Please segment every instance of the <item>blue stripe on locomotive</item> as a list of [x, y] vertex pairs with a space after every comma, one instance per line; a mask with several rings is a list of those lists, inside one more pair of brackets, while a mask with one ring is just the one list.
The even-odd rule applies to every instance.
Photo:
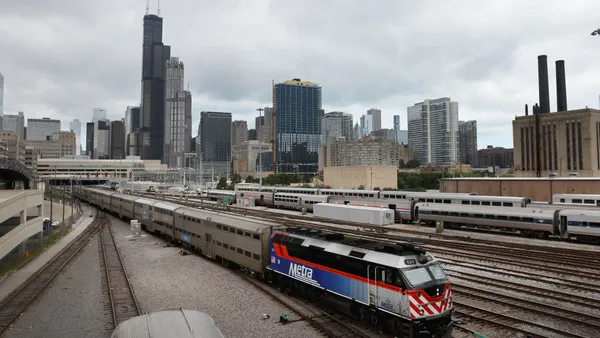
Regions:
[[[278, 272], [291, 278], [294, 278], [305, 283], [334, 292], [340, 295], [353, 299], [360, 302], [367, 303], [368, 299], [368, 292], [366, 283], [350, 278], [317, 268], [294, 262], [279, 256], [275, 253], [275, 249], [271, 247], [271, 260], [270, 269]], [[303, 267], [309, 270], [304, 270], [305, 273], [302, 273]]]

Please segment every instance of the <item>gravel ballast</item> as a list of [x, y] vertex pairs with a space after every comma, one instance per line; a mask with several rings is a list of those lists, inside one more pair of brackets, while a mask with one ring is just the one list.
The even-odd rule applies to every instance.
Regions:
[[100, 268], [98, 251], [99, 249], [97, 236], [94, 236], [71, 262], [55, 278], [27, 308], [5, 333], [4, 337], [72, 337], [103, 338], [110, 337], [110, 327], [111, 323], [106, 321], [111, 317], [105, 315], [104, 299], [102, 293], [101, 279], [103, 272]]
[[[182, 307], [187, 309], [203, 311], [212, 316], [222, 333], [227, 337], [313, 337], [320, 334], [306, 323], [301, 321], [283, 325], [278, 322], [279, 316], [289, 312], [294, 320], [297, 316], [239, 277], [232, 271], [195, 254], [184, 256], [178, 254], [179, 249], [175, 247], [163, 247], [167, 240], [142, 232], [142, 238], [131, 240], [129, 224], [114, 217], [110, 217], [118, 246], [121, 253], [135, 293], [142, 311], [153, 311], [168, 308]], [[263, 319], [263, 314], [269, 314], [271, 319]]]

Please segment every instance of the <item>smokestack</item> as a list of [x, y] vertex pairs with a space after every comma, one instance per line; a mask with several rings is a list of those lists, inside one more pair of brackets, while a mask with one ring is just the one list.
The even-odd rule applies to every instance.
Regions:
[[550, 113], [549, 85], [548, 80], [548, 76], [547, 55], [538, 55], [538, 69], [539, 91], [539, 99], [540, 109], [539, 113], [541, 114]]
[[529, 105], [525, 104], [525, 116], [528, 116], [528, 106]]
[[564, 60], [557, 60], [556, 63], [556, 71], [557, 105], [557, 112], [567, 111], [567, 99], [566, 86], [565, 69], [565, 65]]

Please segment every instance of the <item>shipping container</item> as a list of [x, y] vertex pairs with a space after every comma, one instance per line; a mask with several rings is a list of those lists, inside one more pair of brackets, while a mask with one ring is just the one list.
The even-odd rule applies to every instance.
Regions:
[[344, 221], [383, 226], [394, 224], [394, 216], [395, 211], [390, 209], [373, 207], [351, 206], [336, 204], [320, 203], [313, 206], [313, 213], [315, 217], [319, 217]]

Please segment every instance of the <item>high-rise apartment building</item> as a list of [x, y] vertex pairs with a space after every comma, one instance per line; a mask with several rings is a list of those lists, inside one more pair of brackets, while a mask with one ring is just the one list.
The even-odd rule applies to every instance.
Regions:
[[357, 121], [357, 123], [355, 123], [353, 131], [353, 140], [357, 140], [361, 138], [361, 131], [360, 126]]
[[413, 152], [413, 158], [419, 160], [422, 164], [435, 163], [433, 164], [444, 165], [454, 164], [459, 161], [458, 138], [458, 102], [452, 102], [450, 98], [443, 98], [426, 100], [407, 108], [408, 122], [408, 130], [409, 146]]
[[142, 91], [141, 105], [142, 117], [142, 125], [138, 137], [140, 142], [138, 146], [141, 150], [139, 153], [142, 159], [147, 159], [164, 160], [164, 152], [165, 112], [165, 89], [166, 63], [170, 58], [170, 46], [164, 45], [162, 40], [163, 26], [163, 18], [153, 14], [145, 14], [143, 21], [143, 40], [142, 73], [141, 81]]
[[343, 137], [348, 141], [352, 140], [353, 136], [353, 115], [341, 112], [331, 112], [326, 114], [321, 120], [321, 144], [323, 145], [327, 144], [328, 139], [337, 139]]
[[125, 127], [123, 121], [111, 121], [109, 128], [109, 159], [125, 159], [125, 141], [124, 143], [125, 135]]
[[373, 115], [366, 114], [361, 116], [360, 120], [361, 134], [361, 138], [362, 138], [368, 135], [374, 130], [373, 127]]
[[477, 123], [474, 119], [470, 121], [459, 121], [458, 126], [459, 149], [460, 157], [460, 163], [469, 164], [473, 167], [478, 167], [478, 158], [477, 135]]
[[78, 119], [74, 119], [74, 120], [70, 122], [70, 131], [74, 133], [76, 137], [75, 154], [77, 155], [81, 155], [81, 123]]
[[381, 110], [379, 109], [372, 108], [367, 111], [367, 115], [371, 116], [372, 118], [372, 126], [371, 131], [377, 130], [381, 130], [382, 129], [381, 118]]
[[192, 118], [191, 114], [192, 106], [192, 97], [189, 91], [184, 90], [184, 64], [176, 57], [172, 57], [166, 64], [166, 76], [164, 140], [164, 158], [166, 163], [169, 167], [180, 168], [185, 166], [185, 153], [190, 153], [191, 128]]
[[16, 136], [18, 140], [25, 140], [25, 120], [23, 112], [18, 112], [17, 115], [8, 114], [3, 116], [3, 126], [2, 130], [7, 131], [13, 131]]
[[292, 172], [313, 173], [318, 170], [318, 154], [320, 141], [322, 108], [322, 89], [317, 84], [296, 78], [275, 85], [274, 92], [274, 102], [276, 114], [275, 127], [276, 138], [275, 143], [275, 158], [278, 172]]
[[232, 146], [239, 145], [241, 145], [243, 142], [248, 141], [248, 131], [247, 122], [243, 120], [237, 120], [232, 122]]
[[393, 118], [393, 127], [396, 137], [396, 142], [400, 144], [399, 140], [400, 122], [400, 115], [394, 115]]
[[28, 129], [27, 134], [27, 140], [40, 140], [42, 141], [47, 140], [55, 133], [60, 133], [61, 124], [60, 120], [53, 119], [47, 118], [38, 119], [32, 118], [34, 119], [27, 119], [27, 125]]
[[231, 140], [232, 114], [227, 112], [216, 112], [202, 111], [200, 121], [198, 137], [200, 140], [197, 150], [201, 165], [204, 171], [213, 169], [217, 172], [229, 172], [230, 170], [232, 149]]

